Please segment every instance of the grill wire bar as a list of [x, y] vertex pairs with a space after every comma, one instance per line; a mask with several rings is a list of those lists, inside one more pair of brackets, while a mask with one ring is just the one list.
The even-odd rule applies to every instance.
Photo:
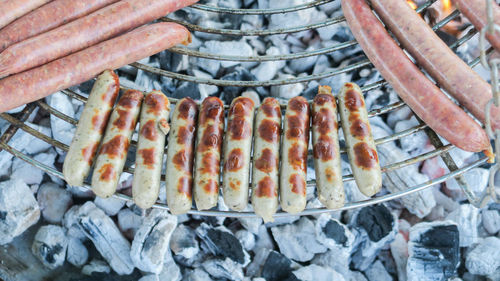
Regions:
[[[435, 133], [423, 122], [416, 126], [400, 132], [375, 140], [377, 145], [400, 139], [420, 131], [426, 131], [435, 149], [425, 153], [387, 165], [381, 169], [384, 173], [412, 165], [437, 156], [441, 156], [450, 169], [448, 174], [425, 182], [398, 192], [392, 193], [358, 202], [350, 202], [340, 209], [330, 210], [323, 208], [309, 208], [296, 215], [308, 215], [352, 209], [371, 205], [399, 198], [422, 190], [452, 178], [461, 177], [464, 173], [487, 162], [488, 157], [483, 156], [478, 160], [458, 168], [448, 152], [455, 147], [449, 144], [443, 145]], [[64, 179], [61, 172], [38, 161], [9, 145], [9, 141], [19, 129], [64, 151], [68, 151], [68, 146], [30, 127], [25, 122], [36, 109], [44, 110], [50, 114], [75, 126], [78, 121], [50, 106], [42, 100], [28, 104], [20, 113], [14, 114], [1, 113], [0, 117], [11, 124], [0, 138], [0, 151], [4, 150], [52, 175]], [[150, 73], [185, 81], [221, 86], [253, 87], [281, 85], [306, 82], [334, 76], [371, 65], [370, 61], [366, 59], [331, 71], [284, 80], [252, 81], [234, 81], [215, 79], [203, 79], [192, 76], [171, 72], [136, 62], [129, 65]], [[284, 60], [284, 61], [327, 54], [357, 45], [356, 40], [351, 40], [336, 45], [315, 50], [283, 55], [275, 55], [253, 56], [249, 57], [220, 55], [201, 52], [183, 47], [176, 47], [169, 50], [179, 54], [208, 59], [248, 62], [258, 62]], [[318, 23], [282, 29], [249, 31], [206, 28], [184, 22], [179, 22], [194, 31], [239, 36], [259, 36], [273, 34], [283, 34], [297, 32], [345, 22], [344, 16], [340, 16]], [[292, 7], [277, 9], [239, 9], [223, 8], [200, 4], [196, 4], [186, 9], [196, 9], [208, 12], [223, 13], [242, 15], [267, 15], [292, 12], [313, 8], [330, 2], [333, 0], [319, 0]], [[193, 209], [188, 214], [211, 216], [242, 217], [256, 217], [255, 213], [249, 212], [220, 211], [216, 210], [200, 211]], [[369, 112], [369, 117], [381, 115], [406, 106], [401, 100], [381, 108]], [[478, 33], [475, 29], [471, 30], [452, 44], [450, 48], [455, 49], [464, 44]], [[481, 47], [481, 56], [468, 63], [472, 67], [485, 61], [485, 57], [492, 52], [492, 47], [486, 51], [484, 42]], [[433, 26], [433, 30], [437, 30], [461, 14], [455, 11]], [[364, 92], [376, 89], [387, 85], [387, 81], [381, 80], [362, 87]], [[85, 104], [87, 98], [68, 89], [60, 92]], [[463, 180], [456, 178], [472, 203], [477, 205], [477, 200], [471, 192], [466, 184], [460, 184]], [[437, 0], [429, 0], [418, 8], [417, 12], [422, 12]], [[117, 193], [113, 197], [128, 201], [133, 201], [131, 197]], [[496, 171], [500, 170], [498, 164], [492, 167], [490, 178], [490, 183]], [[169, 210], [167, 205], [158, 202], [153, 207]], [[343, 175], [343, 181], [353, 181], [353, 175]], [[278, 211], [275, 217], [291, 216], [287, 213]], [[315, 180], [307, 181], [307, 186], [315, 186]], [[133, 173], [133, 168], [125, 167], [124, 172]], [[178, 99], [168, 98], [173, 105]], [[480, 32], [481, 40], [484, 40], [484, 30]], [[496, 138], [498, 145], [496, 151], [500, 146], [500, 138]], [[82, 188], [90, 189], [90, 185], [86, 184]], [[168, 18], [162, 18], [163, 21], [174, 21]], [[496, 62], [491, 68], [497, 67], [500, 62]], [[495, 131], [495, 135], [500, 136], [500, 130]], [[488, 194], [492, 196], [492, 192], [490, 186]], [[136, 142], [132, 142], [131, 146], [136, 146]], [[340, 152], [346, 153], [343, 147]], [[499, 80], [497, 76], [492, 82]], [[287, 106], [282, 104], [283, 110]], [[311, 157], [312, 151], [307, 156]], [[498, 92], [494, 92], [497, 98]]]

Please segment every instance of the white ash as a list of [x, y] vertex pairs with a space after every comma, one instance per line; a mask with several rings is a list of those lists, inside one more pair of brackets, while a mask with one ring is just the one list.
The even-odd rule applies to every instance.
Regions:
[[[429, 143], [429, 138], [423, 130], [418, 132], [414, 133], [404, 137], [399, 140], [403, 150], [414, 157], [421, 154], [426, 152], [425, 148], [427, 143]], [[415, 127], [420, 125], [415, 116], [413, 116], [407, 120], [402, 120], [396, 123], [394, 129], [396, 133], [398, 133]]]
[[[52, 137], [56, 140], [61, 142], [69, 146], [74, 136], [75, 126], [59, 118], [54, 115], [50, 115], [50, 121], [52, 132]], [[75, 118], [75, 111], [70, 97], [60, 92], [58, 92], [51, 95], [46, 98], [48, 105], [68, 116], [71, 118]], [[62, 150], [56, 149], [60, 155], [64, 155], [66, 153]]]
[[327, 267], [323, 267], [313, 264], [308, 266], [301, 268], [295, 271], [293, 271], [293, 275], [300, 280], [307, 281], [323, 280], [326, 281], [343, 281], [345, 280], [341, 274], [332, 269]]
[[207, 272], [200, 268], [196, 268], [192, 270], [186, 270], [183, 277], [185, 281], [211, 281], [213, 280]]
[[406, 281], [407, 278], [406, 267], [408, 256], [408, 245], [406, 240], [404, 236], [399, 232], [395, 237], [394, 241], [390, 245], [390, 250], [396, 264], [398, 280], [401, 281]]
[[253, 249], [255, 246], [255, 235], [249, 231], [247, 230], [239, 230], [235, 232], [235, 237], [238, 238], [241, 243], [245, 249], [245, 250], [249, 251]]
[[42, 213], [43, 218], [50, 223], [61, 223], [63, 217], [66, 211], [70, 208], [73, 203], [71, 193], [54, 183], [49, 182], [41, 185], [38, 190], [37, 196], [37, 200]]
[[182, 278], [181, 270], [172, 257], [171, 252], [167, 251], [165, 255], [164, 260], [163, 267], [161, 271], [158, 275], [158, 280], [163, 280], [180, 281]]
[[152, 274], [149, 274], [145, 275], [138, 280], [139, 281], [159, 281], [159, 279], [158, 275]]
[[8, 181], [0, 182], [0, 246], [11, 242], [14, 238], [22, 233], [27, 229], [38, 221], [40, 216], [40, 210], [36, 200], [28, 186], [25, 183], [18, 179], [13, 179]]
[[[275, 97], [279, 97], [287, 99], [290, 99], [294, 97], [298, 96], [302, 93], [304, 89], [304, 85], [301, 83], [298, 83], [294, 84], [290, 84], [278, 86], [272, 86], [271, 89], [271, 95]], [[292, 79], [296, 78], [296, 77], [290, 74], [283, 74], [278, 76], [279, 81], [280, 80], [285, 80]]]
[[84, 241], [88, 239], [84, 232], [82, 231], [78, 225], [78, 219], [79, 215], [78, 214], [80, 206], [81, 205], [73, 205], [64, 215], [62, 221], [62, 225], [67, 229], [67, 233], [68, 237], [72, 238], [76, 238], [82, 241]]
[[127, 238], [132, 239], [139, 228], [141, 226], [143, 218], [142, 216], [138, 215], [129, 209], [127, 207], [126, 209], [122, 209], [118, 214], [117, 219], [118, 217], [118, 225], [120, 229], [124, 234]]
[[[22, 130], [18, 130], [9, 143], [14, 148], [23, 152], [31, 155], [40, 153], [50, 148], [52, 145], [42, 140], [37, 138], [30, 134]], [[25, 124], [38, 132], [48, 136], [52, 135], [51, 134], [51, 129], [45, 126], [34, 124], [30, 122], [26, 122]], [[4, 153], [10, 155], [12, 154], [5, 152], [7, 151], [1, 151], [0, 155]]]
[[[246, 229], [252, 233], [257, 235], [259, 231], [260, 227], [263, 223], [263, 222], [262, 218], [258, 217], [256, 218], [238, 218], [238, 220], [245, 229]], [[253, 212], [253, 206], [249, 203], [245, 209], [245, 211], [252, 212]]]
[[208, 259], [202, 263], [202, 267], [214, 278], [225, 278], [231, 280], [243, 280], [244, 276], [243, 270], [241, 264], [238, 263], [229, 258], [223, 260], [219, 259]]
[[101, 209], [109, 216], [113, 216], [117, 214], [122, 209], [126, 202], [126, 201], [115, 197], [103, 198], [97, 196], [94, 200], [94, 204]]
[[477, 233], [478, 225], [479, 209], [470, 204], [463, 204], [457, 209], [449, 214], [445, 219], [454, 221], [457, 225], [459, 229], [460, 239], [460, 247], [468, 247], [473, 244], [477, 243], [478, 239], [478, 231]]
[[[280, 69], [281, 69], [286, 65], [286, 61], [282, 60], [274, 61], [268, 61], [260, 63], [258, 66], [251, 70], [251, 73], [260, 81], [264, 81], [273, 79], [276, 75]], [[270, 56], [283, 55], [289, 53], [282, 53], [279, 48], [273, 46], [266, 50], [266, 55]]]
[[68, 240], [66, 258], [68, 262], [77, 267], [81, 267], [87, 262], [89, 255], [87, 248], [85, 246], [80, 239], [68, 236]]
[[83, 267], [81, 272], [85, 275], [93, 275], [91, 274], [95, 272], [98, 273], [110, 273], [110, 268], [106, 262], [101, 260], [95, 259], [94, 258], [91, 262]]
[[484, 210], [481, 212], [482, 224], [483, 226], [487, 232], [491, 235], [493, 235], [500, 231], [500, 212], [497, 210]]
[[255, 249], [259, 249], [264, 248], [272, 250], [275, 248], [273, 241], [273, 239], [270, 234], [267, 228], [263, 225], [261, 225], [259, 229], [259, 231], [256, 238], [256, 242]]
[[365, 275], [369, 281], [391, 281], [393, 280], [392, 276], [388, 273], [386, 269], [380, 260], [377, 259], [368, 269], [364, 271]]
[[46, 225], [41, 227], [40, 227], [34, 238], [32, 246], [32, 251], [34, 256], [38, 258], [43, 265], [51, 269], [57, 268], [63, 264], [65, 260], [68, 241], [65, 233], [63, 228], [59, 226], [55, 225]]
[[191, 259], [199, 253], [199, 244], [193, 229], [183, 224], [179, 224], [172, 234], [170, 241], [170, 248], [175, 255], [181, 256], [187, 259]]
[[468, 271], [473, 274], [482, 275], [488, 275], [493, 274], [496, 270], [500, 268], [500, 239], [492, 236], [484, 239], [471, 251], [470, 251], [466, 257], [466, 262], [465, 264]]
[[[219, 87], [214, 85], [209, 85], [201, 83], [197, 85], [200, 95], [199, 100], [203, 100], [207, 97], [215, 94], [219, 91]], [[194, 76], [198, 78], [209, 79], [213, 78], [212, 77], [211, 75], [202, 71], [194, 69], [193, 72]]]

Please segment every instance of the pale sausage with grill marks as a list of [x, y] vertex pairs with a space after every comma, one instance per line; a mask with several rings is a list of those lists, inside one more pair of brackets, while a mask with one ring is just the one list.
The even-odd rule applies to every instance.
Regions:
[[169, 130], [168, 122], [170, 110], [170, 103], [167, 97], [160, 91], [152, 91], [145, 96], [142, 106], [140, 116], [140, 124], [136, 155], [136, 162], [132, 186], [133, 199], [136, 205], [143, 209], [147, 209], [153, 206], [159, 195], [165, 143], [165, 137]]
[[121, 97], [111, 115], [96, 162], [92, 179], [92, 190], [97, 196], [107, 198], [115, 193], [119, 178], [123, 170], [125, 163], [132, 134], [135, 129], [138, 117], [140, 112], [143, 95], [140, 91], [134, 90], [127, 90]]
[[289, 213], [298, 213], [304, 210], [306, 206], [306, 185], [307, 161], [309, 134], [310, 120], [310, 111], [308, 102], [304, 97], [298, 96], [289, 100], [284, 120], [284, 130], [281, 153], [282, 153], [280, 175], [280, 201], [282, 209]]
[[182, 98], [177, 104], [173, 112], [171, 128], [168, 145], [166, 172], [166, 197], [168, 206], [172, 214], [182, 214], [188, 212], [192, 206], [192, 192], [193, 172], [195, 129], [198, 110], [197, 104], [191, 98]]
[[7, 25], [16, 19], [41, 6], [51, 1], [52, 0], [4, 0], [0, 2], [0, 29]]

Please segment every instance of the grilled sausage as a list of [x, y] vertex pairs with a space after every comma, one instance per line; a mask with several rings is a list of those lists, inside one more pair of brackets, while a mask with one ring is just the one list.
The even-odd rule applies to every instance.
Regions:
[[224, 104], [218, 97], [208, 97], [202, 103], [199, 114], [198, 121], [197, 141], [195, 158], [194, 183], [193, 191], [196, 204], [198, 210], [204, 210], [209, 209], [217, 205], [219, 189], [220, 163], [220, 159], [222, 146], [222, 139], [224, 127]]
[[227, 131], [224, 144], [224, 153], [223, 194], [225, 203], [231, 210], [241, 211], [245, 209], [248, 203], [249, 174], [249, 167], [252, 141], [254, 110], [254, 103], [250, 98], [244, 97], [238, 97], [233, 100], [228, 113], [228, 118]]
[[140, 91], [134, 90], [128, 90], [121, 97], [111, 115], [96, 162], [92, 179], [92, 190], [97, 196], [107, 198], [115, 193], [120, 175], [123, 170], [132, 134], [135, 128], [142, 103], [143, 95]]
[[[196, 0], [122, 0], [72, 22], [47, 32], [10, 46], [0, 54], [0, 77], [24, 71], [81, 50], [113, 37], [126, 31], [132, 29], [159, 18], [169, 13], [196, 2]], [[148, 39], [143, 39], [136, 40], [141, 44]]]
[[[443, 88], [455, 98], [476, 117], [483, 123], [485, 120], [485, 106], [492, 97], [491, 86], [484, 80], [450, 49], [425, 22], [406, 2], [398, 0], [371, 0], [372, 6], [399, 41], [404, 47], [417, 61]], [[493, 107], [491, 114], [492, 125], [494, 129], [500, 129], [500, 108]], [[484, 0], [479, 1], [465, 1], [468, 2], [481, 2], [484, 16], [486, 21], [485, 5]], [[498, 13], [497, 21], [500, 25], [500, 7], [496, 6]], [[500, 33], [497, 33], [496, 41], [500, 42]]]
[[83, 1], [67, 0], [55, 0], [19, 18], [0, 30], [0, 52], [12, 44], [19, 42], [31, 37], [45, 32], [84, 16], [119, 0], [87, 0]]
[[168, 122], [170, 109], [170, 103], [167, 97], [160, 91], [152, 91], [145, 96], [140, 115], [140, 122], [139, 135], [136, 154], [136, 162], [132, 187], [132, 193], [135, 204], [141, 208], [146, 209], [150, 208], [158, 198], [160, 185], [165, 143], [165, 136], [169, 130]]
[[313, 154], [315, 169], [318, 198], [323, 205], [330, 209], [341, 208], [344, 204], [345, 196], [342, 179], [342, 174], [337, 121], [337, 106], [335, 98], [332, 94], [331, 88], [327, 86], [320, 86], [318, 94], [314, 99], [312, 105], [312, 136]]
[[282, 154], [280, 176], [280, 201], [282, 209], [289, 213], [297, 213], [303, 211], [306, 205], [306, 183], [308, 144], [309, 137], [310, 115], [309, 105], [307, 101], [304, 97], [299, 96], [289, 100], [284, 120], [284, 132], [281, 152]]
[[177, 24], [171, 23], [159, 23], [139, 28], [119, 37], [101, 43], [79, 52], [60, 59], [40, 67], [0, 80], [0, 113], [21, 105], [47, 96], [55, 92], [83, 82], [108, 69], [115, 69], [143, 58], [152, 55], [179, 43], [190, 43], [190, 35], [187, 29]]
[[81, 186], [88, 175], [96, 153], [108, 121], [110, 114], [119, 92], [119, 78], [112, 70], [105, 70], [97, 79], [92, 89], [84, 109], [82, 113], [74, 136], [65, 159], [63, 167], [63, 174], [68, 184], [74, 186]]
[[[487, 25], [486, 2], [483, 0], [452, 0], [453, 3], [464, 16], [474, 25], [477, 30], [481, 30]], [[500, 52], [500, 32], [498, 30], [493, 34], [486, 32], [486, 38], [490, 43], [496, 50], [498, 52]], [[492, 9], [493, 11], [493, 17], [495, 24], [500, 25], [500, 6], [494, 4], [499, 1], [493, 1]]]
[[198, 110], [197, 104], [191, 98], [184, 98], [177, 103], [172, 116], [172, 122], [168, 145], [166, 172], [166, 195], [167, 203], [172, 214], [182, 214], [187, 212], [191, 209], [192, 203], [193, 164], [194, 158], [195, 126]]
[[347, 153], [350, 161], [353, 174], [359, 189], [363, 194], [370, 197], [380, 191], [382, 184], [382, 178], [380, 165], [368, 118], [368, 115], [361, 89], [355, 83], [346, 83], [339, 92], [339, 108], [346, 146]]
[[273, 222], [273, 217], [278, 207], [279, 167], [279, 154], [281, 130], [281, 111], [279, 102], [273, 98], [266, 98], [258, 109], [255, 119], [253, 164], [252, 177], [252, 204], [255, 213], [263, 218], [265, 222]]
[[4, 0], [0, 2], [0, 12], [1, 10], [0, 19], [0, 29], [7, 25], [16, 19], [37, 8], [51, 1], [52, 0]]
[[431, 128], [451, 143], [464, 150], [477, 152], [491, 148], [486, 132], [469, 116], [455, 104], [430, 81], [404, 53], [390, 36], [381, 23], [375, 16], [365, 0], [342, 0], [342, 9], [353, 34], [370, 60], [380, 72], [385, 79], [390, 83], [404, 102]]

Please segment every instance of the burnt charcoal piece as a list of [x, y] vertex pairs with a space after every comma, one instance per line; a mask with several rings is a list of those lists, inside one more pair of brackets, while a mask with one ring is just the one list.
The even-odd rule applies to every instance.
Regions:
[[393, 229], [394, 220], [393, 217], [387, 208], [383, 205], [376, 205], [363, 208], [360, 212], [357, 217], [357, 224], [365, 229], [371, 241], [378, 242], [384, 237], [388, 235]]
[[189, 97], [195, 100], [197, 100], [201, 98], [200, 92], [199, 89], [198, 84], [191, 82], [182, 82], [178, 88], [173, 92], [172, 97], [175, 98], [180, 99], [185, 97]]
[[291, 266], [292, 261], [285, 256], [275, 251], [271, 251], [269, 254], [263, 267], [261, 277], [265, 278], [268, 281], [294, 280], [297, 280], [295, 276], [292, 274], [293, 268], [292, 270]]
[[[223, 76], [220, 80], [239, 81], [254, 81], [258, 79], [246, 69], [240, 66], [239, 66], [234, 69], [234, 71]], [[239, 96], [246, 89], [242, 87], [228, 86], [223, 88], [224, 90], [224, 101], [226, 104], [230, 104], [234, 98]]]
[[327, 224], [323, 227], [323, 231], [327, 237], [332, 239], [336, 241], [337, 244], [344, 244], [347, 240], [347, 236], [345, 235], [345, 231], [344, 227], [340, 225], [337, 221], [333, 220], [331, 220], [327, 222]]
[[57, 268], [63, 264], [65, 260], [66, 255], [67, 243], [68, 242], [63, 228], [59, 226], [55, 225], [47, 225], [40, 228], [35, 236], [32, 246], [32, 251], [35, 256], [42, 262], [42, 264], [51, 269]]
[[205, 223], [203, 223], [196, 229], [196, 233], [203, 242], [203, 249], [208, 249], [209, 252], [219, 257], [226, 258], [226, 257], [240, 264], [246, 265], [249, 263], [250, 259], [249, 255], [244, 249], [240, 241], [228, 229], [223, 226], [221, 226], [214, 228], [211, 227]]

